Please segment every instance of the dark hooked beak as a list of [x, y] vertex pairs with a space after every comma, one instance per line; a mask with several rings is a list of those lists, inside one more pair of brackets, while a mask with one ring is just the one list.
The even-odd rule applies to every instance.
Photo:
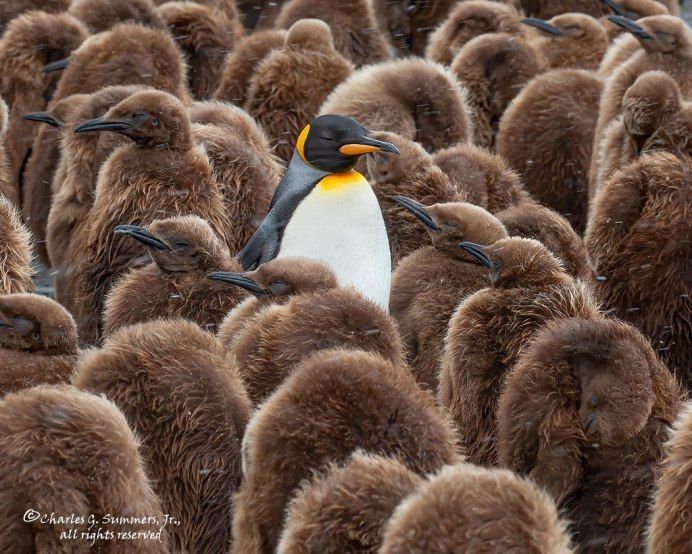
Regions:
[[212, 272], [207, 275], [208, 278], [214, 280], [223, 282], [241, 287], [256, 295], [264, 295], [269, 293], [261, 287], [254, 281], [242, 273], [228, 272]]
[[122, 132], [130, 129], [134, 127], [133, 122], [123, 121], [111, 121], [107, 120], [103, 117], [94, 119], [83, 122], [75, 127], [74, 132], [76, 133], [98, 131], [105, 131]]
[[29, 112], [22, 115], [22, 119], [30, 121], [34, 121], [44, 123], [54, 127], [59, 127], [59, 123], [49, 112], [43, 111], [45, 112]]
[[396, 146], [390, 143], [382, 141], [367, 136], [364, 136], [353, 139], [348, 139], [346, 144], [342, 145], [339, 149], [339, 153], [349, 156], [356, 156], [361, 154], [379, 151], [400, 154], [400, 152]]
[[407, 197], [399, 195], [394, 195], [392, 199], [414, 215], [418, 219], [429, 229], [435, 231], [440, 231], [440, 228], [435, 224], [433, 220], [427, 212], [422, 204]]
[[491, 264], [490, 260], [487, 255], [483, 251], [483, 246], [474, 243], [466, 242], [462, 242], [457, 245], [466, 251], [473, 256], [485, 267], [490, 268]]
[[168, 246], [161, 241], [142, 227], [134, 225], [119, 225], [114, 228], [114, 234], [120, 234], [129, 236], [149, 247], [159, 250], [169, 250]]
[[18, 334], [23, 336], [35, 330], [35, 325], [32, 320], [19, 316], [13, 317], [8, 320], [4, 318], [0, 318], [0, 329], [12, 330]]
[[623, 8], [618, 3], [613, 0], [602, 0], [603, 3], [608, 7], [617, 15], [624, 16], [625, 12]]
[[69, 57], [46, 64], [41, 69], [41, 73], [48, 73], [57, 71], [65, 69], [68, 66], [70, 59]]
[[641, 39], [649, 40], [655, 38], [639, 26], [632, 20], [626, 17], [619, 15], [614, 16], [608, 16], [607, 19], [617, 25], [621, 27], [631, 33], [636, 37]]
[[528, 17], [521, 19], [522, 23], [536, 28], [547, 33], [557, 36], [561, 36], [564, 35], [563, 31], [556, 27], [539, 18]]

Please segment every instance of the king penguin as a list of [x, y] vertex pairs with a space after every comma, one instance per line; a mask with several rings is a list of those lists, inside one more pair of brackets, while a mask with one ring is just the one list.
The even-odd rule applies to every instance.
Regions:
[[343, 116], [327, 114], [316, 118], [301, 131], [288, 167], [273, 196], [268, 213], [258, 229], [237, 256], [246, 272], [272, 259], [293, 256], [315, 259], [324, 262], [333, 269], [341, 286], [353, 286], [369, 299], [388, 311], [391, 274], [391, 255], [383, 217], [376, 197], [366, 178], [352, 168], [361, 154], [379, 151], [399, 154], [399, 150], [392, 144], [368, 137], [368, 131], [353, 119]]

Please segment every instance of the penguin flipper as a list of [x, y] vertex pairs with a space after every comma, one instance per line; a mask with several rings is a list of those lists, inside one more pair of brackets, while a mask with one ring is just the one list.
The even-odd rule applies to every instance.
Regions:
[[274, 258], [278, 254], [279, 246], [279, 235], [278, 230], [267, 225], [263, 222], [244, 247], [238, 254], [237, 257], [244, 271], [249, 271], [254, 269], [258, 266]]

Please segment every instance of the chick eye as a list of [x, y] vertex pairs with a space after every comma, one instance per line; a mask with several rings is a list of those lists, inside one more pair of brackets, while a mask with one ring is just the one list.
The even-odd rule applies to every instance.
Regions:
[[598, 404], [598, 401], [596, 397], [591, 397], [589, 401], [589, 406], [592, 408], [596, 408]]
[[189, 243], [184, 241], [177, 241], [179, 242], [175, 242], [174, 245], [177, 248], [187, 248], [189, 245]]
[[159, 124], [159, 119], [155, 118], [151, 120], [151, 122], [153, 126], [158, 126]]
[[280, 295], [285, 293], [288, 288], [288, 284], [280, 279], [269, 284], [267, 288], [274, 294]]
[[32, 338], [35, 340], [39, 340], [40, 338], [40, 333], [36, 332], [33, 332], [32, 334]]
[[457, 225], [451, 222], [443, 222], [442, 225], [449, 229], [456, 229]]

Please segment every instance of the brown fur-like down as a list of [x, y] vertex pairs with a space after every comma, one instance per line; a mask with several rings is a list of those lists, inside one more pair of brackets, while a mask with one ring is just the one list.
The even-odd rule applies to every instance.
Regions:
[[[68, 385], [56, 386], [41, 386], [5, 396], [0, 401], [0, 551], [17, 554], [97, 551], [106, 554], [162, 554], [168, 553], [164, 514], [147, 478], [138, 449], [139, 445], [122, 413], [107, 399], [80, 391]], [[107, 513], [114, 518], [142, 518], [141, 522], [119, 523], [104, 520]], [[123, 532], [146, 533], [147, 537], [142, 539], [120, 538], [116, 535]], [[24, 523], [23, 516], [36, 512], [40, 517], [32, 523]], [[77, 537], [65, 539], [72, 528]]]
[[259, 64], [272, 50], [283, 48], [287, 31], [269, 29], [256, 32], [239, 40], [232, 51], [226, 57], [221, 72], [219, 85], [213, 94], [213, 98], [241, 106], [245, 103], [250, 80]]
[[380, 554], [423, 554], [455, 552], [459, 553], [490, 554], [514, 552], [525, 554], [572, 554], [565, 522], [561, 521], [555, 505], [548, 495], [529, 480], [524, 480], [508, 470], [483, 468], [465, 463], [445, 467], [418, 488], [398, 506], [385, 528], [383, 543]]
[[544, 19], [548, 19], [557, 15], [572, 12], [584, 13], [594, 17], [598, 17], [610, 13], [610, 10], [602, 0], [520, 0], [521, 9], [529, 16], [536, 17]]
[[692, 234], [689, 216], [692, 205], [692, 162], [689, 157], [677, 157], [668, 153], [654, 153], [643, 157], [614, 175], [595, 197], [585, 241], [596, 280], [596, 292], [607, 308], [620, 318], [633, 323], [650, 339], [655, 351], [689, 388], [692, 383], [692, 303], [689, 280], [689, 262], [692, 257]]
[[118, 406], [143, 442], [141, 452], [165, 513], [175, 517], [180, 524], [167, 526], [174, 552], [225, 552], [231, 540], [231, 496], [241, 481], [240, 446], [251, 408], [241, 381], [225, 361], [223, 349], [215, 338], [192, 323], [181, 320], [158, 320], [124, 328], [113, 334], [99, 351], [93, 351], [84, 358], [75, 377], [75, 385], [81, 389], [106, 396]]
[[66, 309], [52, 299], [34, 294], [24, 293], [0, 295], [0, 396], [10, 392], [40, 384], [52, 384], [68, 381], [77, 363], [78, 354], [76, 325], [72, 317]]
[[12, 200], [15, 193], [15, 188], [14, 181], [10, 167], [9, 156], [6, 150], [5, 137], [9, 124], [10, 115], [8, 105], [0, 95], [0, 196]]
[[195, 103], [189, 110], [194, 140], [203, 145], [209, 159], [222, 195], [226, 212], [234, 227], [233, 235], [227, 242], [232, 253], [239, 251], [253, 235], [267, 212], [275, 190], [284, 172], [283, 166], [273, 154], [266, 136], [261, 127], [243, 110], [235, 106], [215, 101]]
[[318, 19], [328, 24], [332, 31], [336, 50], [355, 65], [359, 67], [367, 64], [373, 64], [391, 59], [390, 51], [385, 37], [380, 31], [376, 23], [371, 3], [367, 0], [343, 0], [336, 2], [329, 0], [290, 0], [282, 7], [275, 24], [276, 29], [288, 29], [299, 20], [310, 18]]
[[[630, 19], [635, 21], [643, 17], [654, 15], [664, 15], [670, 13], [665, 5], [659, 0], [617, 0], [615, 2], [620, 8], [624, 15]], [[604, 16], [598, 20], [604, 27], [611, 42], [623, 34], [627, 35], [623, 28], [613, 23]], [[630, 37], [636, 41], [634, 37]]]
[[422, 59], [411, 58], [375, 65], [360, 69], [333, 91], [320, 110], [320, 114], [338, 114], [354, 118], [368, 129], [393, 132], [407, 139], [421, 143], [428, 152], [470, 141], [473, 134], [472, 117], [466, 102], [466, 91], [453, 74], [442, 66]]
[[32, 10], [40, 10], [44, 12], [58, 13], [62, 12], [68, 8], [71, 0], [8, 0], [0, 4], [0, 35], [4, 32], [8, 24], [23, 13]]
[[353, 551], [365, 554], [377, 554], [381, 543], [383, 527], [399, 503], [410, 494], [423, 482], [422, 478], [408, 469], [399, 460], [355, 452], [343, 467], [333, 464], [324, 474], [305, 484], [288, 506], [285, 526], [277, 550], [277, 554], [340, 554]]
[[505, 160], [500, 156], [494, 154], [485, 149], [469, 143], [457, 145], [433, 153], [433, 162], [446, 173], [454, 186], [465, 193], [467, 201], [495, 213], [528, 200], [529, 196], [525, 190], [518, 175], [509, 168]]
[[443, 465], [460, 461], [460, 455], [452, 428], [429, 394], [419, 389], [404, 367], [395, 366], [376, 355], [358, 351], [333, 350], [314, 354], [304, 361], [274, 394], [253, 414], [243, 440], [243, 470], [245, 479], [234, 500], [233, 533], [234, 537], [233, 554], [271, 554], [279, 541], [286, 506], [304, 479], [334, 463], [344, 463], [356, 448], [374, 454], [396, 458], [410, 470], [421, 475], [440, 469]]
[[542, 63], [537, 54], [522, 37], [501, 33], [492, 33], [474, 38], [463, 47], [454, 59], [450, 68], [468, 92], [468, 103], [473, 112], [473, 120], [474, 130], [473, 141], [476, 145], [489, 148], [494, 148], [500, 120], [510, 103], [527, 83], [543, 70]]
[[272, 28], [281, 9], [286, 0], [236, 0], [237, 9], [240, 12], [244, 27], [247, 29], [256, 31], [252, 34], [257, 34], [260, 30], [265, 29]]
[[[0, 94], [10, 107], [10, 117], [3, 140], [5, 151], [8, 158], [12, 181], [12, 191], [7, 195], [13, 202], [20, 203], [22, 173], [29, 156], [34, 138], [39, 129], [34, 123], [21, 119], [24, 113], [44, 110], [51, 98], [60, 77], [59, 73], [41, 73], [41, 68], [48, 63], [67, 57], [88, 35], [86, 28], [77, 20], [69, 15], [31, 12], [18, 17], [9, 24], [0, 41]], [[0, 4], [0, 11], [5, 4]]]
[[588, 211], [588, 185], [594, 132], [602, 86], [602, 82], [589, 71], [569, 69], [551, 71], [534, 79], [516, 98], [508, 108], [500, 124], [496, 149], [522, 177], [526, 187], [533, 197], [565, 216], [579, 234], [584, 232]]
[[489, 285], [488, 273], [471, 255], [457, 245], [464, 240], [483, 245], [490, 245], [507, 235], [502, 223], [480, 207], [465, 203], [447, 203], [421, 207], [430, 218], [437, 229], [432, 229], [418, 222], [421, 227], [427, 229], [432, 246], [424, 246], [402, 259], [393, 273], [390, 300], [390, 313], [397, 320], [406, 351], [406, 356], [413, 376], [421, 386], [436, 393], [438, 376], [448, 323], [457, 305], [468, 295]]
[[239, 288], [232, 290], [218, 282], [207, 279], [206, 275], [213, 271], [242, 271], [241, 266], [231, 255], [206, 221], [193, 215], [157, 220], [143, 228], [147, 233], [163, 244], [160, 248], [146, 247], [153, 263], [129, 272], [113, 286], [106, 299], [103, 317], [104, 335], [108, 336], [121, 327], [153, 319], [180, 317], [194, 322], [213, 333], [229, 311], [246, 297], [247, 293]]
[[459, 306], [450, 320], [439, 378], [438, 402], [446, 408], [456, 423], [463, 438], [469, 461], [483, 465], [497, 465], [496, 436], [496, 419], [497, 402], [506, 376], [522, 351], [540, 328], [551, 320], [575, 317], [594, 318], [599, 315], [597, 306], [585, 284], [568, 276], [556, 258], [541, 244], [535, 240], [514, 237], [502, 240], [482, 249], [491, 263], [490, 276], [494, 287], [481, 290], [466, 298]]
[[671, 439], [666, 445], [666, 454], [657, 483], [653, 502], [651, 523], [647, 535], [648, 553], [653, 554], [667, 554], [671, 552], [684, 552], [689, 546], [692, 540], [688, 526], [688, 518], [692, 496], [690, 492], [692, 449], [690, 441], [692, 430], [692, 404], [688, 404], [674, 425]]
[[22, 223], [20, 217], [13, 204], [1, 194], [0, 196], [0, 295], [13, 293], [32, 292], [35, 288], [32, 278], [33, 273], [32, 260], [32, 238], [30, 232]]
[[575, 539], [586, 552], [618, 553], [644, 551], [643, 533], [648, 517], [648, 509], [669, 429], [683, 405], [683, 392], [668, 369], [659, 361], [645, 338], [634, 327], [614, 319], [571, 319], [551, 322], [539, 332], [508, 375], [498, 409], [498, 447], [501, 463], [519, 473], [528, 475], [555, 498], [566, 518], [572, 522]]
[[155, 4], [150, 0], [72, 0], [68, 12], [84, 23], [92, 33], [98, 33], [106, 31], [118, 24], [124, 22], [138, 23], [152, 28], [165, 29], [165, 23], [157, 13]]
[[218, 86], [225, 57], [228, 52], [232, 50], [238, 38], [242, 36], [243, 30], [234, 6], [232, 11], [217, 9], [195, 2], [174, 1], [162, 4], [158, 9], [158, 13], [165, 21], [177, 44], [184, 52], [188, 66], [188, 77], [189, 87], [195, 97], [201, 99], [210, 98]]
[[375, 138], [395, 144], [400, 152], [400, 156], [387, 156], [375, 153], [367, 158], [368, 179], [376, 195], [382, 211], [389, 240], [393, 268], [404, 257], [420, 247], [429, 244], [428, 236], [424, 228], [413, 215], [403, 210], [393, 199], [393, 195], [403, 195], [427, 205], [446, 202], [466, 201], [466, 194], [454, 186], [442, 170], [435, 165], [430, 155], [417, 143], [405, 139], [393, 133], [380, 132], [372, 134]]
[[449, 65], [464, 45], [473, 38], [482, 34], [493, 33], [523, 34], [524, 29], [521, 23], [521, 15], [513, 6], [499, 2], [486, 0], [470, 0], [457, 3], [453, 10], [439, 27], [430, 35], [429, 42], [425, 51], [426, 58], [444, 64]]
[[284, 162], [288, 162], [293, 154], [298, 136], [307, 123], [316, 117], [323, 102], [336, 86], [348, 78], [353, 71], [353, 65], [334, 49], [332, 32], [324, 22], [312, 19], [302, 19], [292, 25], [288, 32], [284, 48], [269, 53], [259, 65], [250, 81], [245, 108], [262, 126], [276, 145], [275, 151]]
[[90, 223], [85, 232], [83, 252], [77, 265], [77, 277], [83, 304], [77, 321], [83, 341], [94, 344], [99, 338], [100, 330], [98, 325], [105, 296], [114, 280], [127, 268], [139, 264], [137, 257], [146, 254], [144, 247], [113, 233], [115, 226], [121, 224], [143, 225], [158, 219], [180, 215], [195, 214], [207, 220], [216, 234], [228, 241], [233, 235], [221, 195], [206, 154], [202, 148], [193, 145], [189, 117], [182, 103], [172, 95], [159, 91], [141, 91], [132, 95], [110, 109], [103, 117], [109, 121], [128, 120], [134, 114], [143, 113], [145, 118], [141, 124], [121, 133], [133, 141], [118, 148], [103, 165], [99, 174], [93, 206], [89, 214]]

